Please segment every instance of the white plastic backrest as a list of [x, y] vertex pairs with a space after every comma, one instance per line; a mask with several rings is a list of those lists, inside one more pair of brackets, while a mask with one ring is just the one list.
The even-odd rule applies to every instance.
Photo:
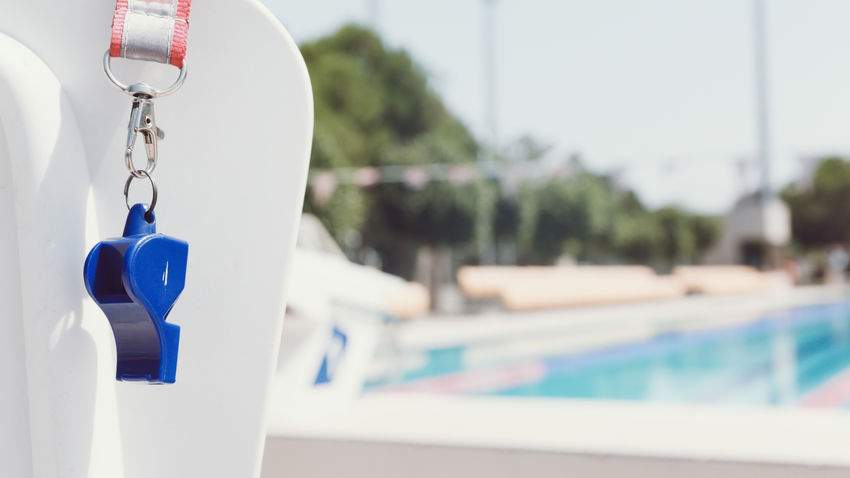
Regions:
[[[121, 192], [126, 175], [122, 156], [130, 104], [127, 96], [108, 85], [99, 63], [108, 45], [112, 3], [100, 0], [4, 2], [0, 8], [0, 113], [0, 255], [0, 372], [5, 377], [0, 398], [0, 476], [75, 477], [257, 477], [264, 438], [266, 399], [277, 356], [285, 303], [286, 273], [303, 200], [312, 131], [312, 99], [306, 70], [296, 46], [280, 24], [257, 2], [245, 0], [203, 0], [193, 5], [188, 61], [190, 78], [177, 94], [156, 100], [157, 123], [167, 134], [160, 144], [160, 163], [154, 175], [161, 189], [157, 217], [159, 231], [190, 242], [187, 287], [168, 319], [182, 328], [176, 385], [158, 386], [114, 382], [115, 347], [106, 318], [85, 294], [81, 266], [89, 249], [102, 238], [120, 236], [126, 212]], [[129, 83], [140, 78], [165, 87], [174, 78], [174, 68], [115, 60], [115, 71]], [[148, 190], [142, 183], [134, 183], [130, 199], [147, 200]]]

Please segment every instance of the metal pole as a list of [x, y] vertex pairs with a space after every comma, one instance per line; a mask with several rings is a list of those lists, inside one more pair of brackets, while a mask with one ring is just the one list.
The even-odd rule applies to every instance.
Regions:
[[[483, 0], [483, 22], [482, 27], [484, 51], [483, 59], [484, 103], [484, 116], [485, 134], [487, 138], [484, 154], [479, 157], [479, 162], [483, 161], [479, 168], [488, 174], [492, 174], [495, 167], [495, 156], [498, 146], [496, 75], [495, 30], [495, 14], [496, 0]], [[478, 241], [479, 264], [484, 265], [496, 264], [496, 248], [495, 239], [492, 235], [492, 228], [488, 228], [491, 234], [481, 234]], [[479, 207], [479, 216], [483, 218], [486, 213], [483, 202]], [[501, 190], [501, 181], [497, 178], [497, 183]]]
[[373, 31], [378, 32], [379, 14], [379, 0], [368, 0], [368, 10], [369, 20], [370, 26]]
[[484, 55], [484, 90], [485, 96], [484, 101], [486, 134], [488, 135], [489, 147], [493, 150], [497, 149], [498, 137], [497, 104], [497, 94], [496, 90], [497, 84], [495, 34], [495, 12], [496, 0], [484, 0], [484, 5], [485, 9], [483, 25], [484, 45], [485, 50]]
[[769, 105], [768, 58], [768, 37], [765, 0], [753, 0], [754, 42], [755, 70], [755, 85], [758, 157], [761, 173], [760, 195], [765, 201], [773, 196], [771, 176], [771, 145]]

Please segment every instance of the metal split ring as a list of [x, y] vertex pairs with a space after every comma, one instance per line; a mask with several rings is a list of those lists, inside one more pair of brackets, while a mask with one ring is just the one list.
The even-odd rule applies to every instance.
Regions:
[[[187, 74], [188, 66], [185, 60], [182, 67], [181, 67], [177, 78], [173, 84], [164, 90], [160, 90], [150, 87], [150, 96], [153, 98], [166, 96], [172, 94], [180, 88], [184, 82]], [[114, 86], [120, 90], [132, 95], [134, 91], [130, 91], [133, 85], [129, 86], [118, 80], [111, 70], [111, 59], [110, 52], [108, 49], [103, 56], [103, 65], [104, 71], [107, 77]]]
[[145, 214], [145, 219], [151, 222], [152, 220], [152, 215], [157, 202], [158, 194], [158, 190], [156, 184], [150, 174], [144, 170], [137, 170], [130, 174], [125, 183], [123, 192], [128, 210], [131, 209], [128, 196], [130, 186], [133, 180], [137, 177], [146, 177], [150, 182], [152, 190], [152, 198], [148, 209]]

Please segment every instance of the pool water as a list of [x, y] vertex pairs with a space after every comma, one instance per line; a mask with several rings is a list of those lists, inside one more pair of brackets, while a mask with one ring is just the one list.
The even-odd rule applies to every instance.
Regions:
[[383, 386], [402, 390], [511, 396], [550, 397], [676, 402], [793, 405], [824, 407], [847, 407], [850, 403], [850, 303], [842, 302], [793, 309], [741, 325], [691, 332], [665, 334], [643, 341], [602, 348], [587, 352], [546, 356], [500, 363], [486, 367], [468, 368], [464, 366], [464, 348], [430, 350], [422, 366], [406, 372], [400, 383]]

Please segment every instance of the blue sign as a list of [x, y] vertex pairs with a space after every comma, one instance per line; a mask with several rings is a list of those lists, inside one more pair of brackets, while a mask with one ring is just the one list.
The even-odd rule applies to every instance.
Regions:
[[328, 383], [333, 381], [338, 367], [343, 357], [347, 344], [347, 336], [339, 328], [335, 326], [318, 374], [314, 383], [316, 385]]

